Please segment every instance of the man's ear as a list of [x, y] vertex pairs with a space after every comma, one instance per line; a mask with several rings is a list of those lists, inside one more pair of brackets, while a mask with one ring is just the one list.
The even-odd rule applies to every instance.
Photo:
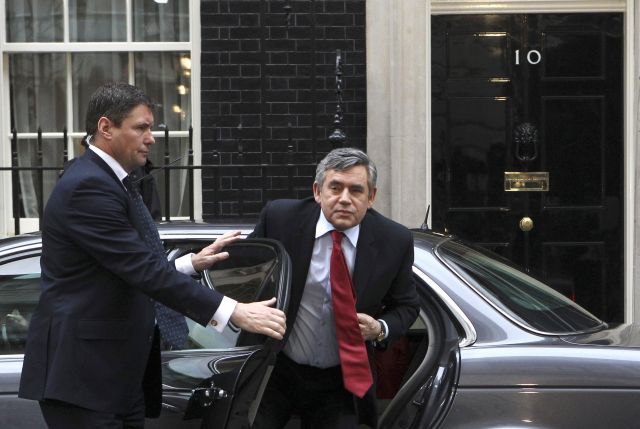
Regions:
[[98, 134], [102, 137], [108, 140], [110, 140], [112, 136], [111, 131], [113, 124], [107, 117], [102, 116], [98, 121], [97, 128], [97, 134]]
[[317, 203], [319, 203], [321, 202], [320, 193], [320, 187], [318, 183], [314, 181], [313, 186], [313, 190], [314, 198]]
[[371, 208], [373, 205], [377, 193], [377, 189], [375, 186], [371, 192], [370, 191], [368, 203], [368, 208]]

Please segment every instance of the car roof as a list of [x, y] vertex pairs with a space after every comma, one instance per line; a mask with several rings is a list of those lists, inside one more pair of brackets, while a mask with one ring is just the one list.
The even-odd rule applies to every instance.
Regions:
[[[247, 222], [217, 222], [213, 223], [203, 222], [183, 221], [178, 221], [162, 222], [158, 223], [158, 230], [161, 236], [168, 239], [185, 238], [191, 237], [196, 238], [203, 238], [221, 235], [229, 231], [240, 230], [244, 237], [253, 231], [255, 224]], [[435, 232], [430, 230], [414, 229], [412, 231], [414, 235], [414, 240], [417, 246], [425, 250], [432, 252], [435, 247], [442, 242], [452, 238], [451, 236]], [[41, 241], [42, 236], [40, 231], [37, 231], [0, 239], [0, 244], [4, 250], [9, 250], [35, 244]]]

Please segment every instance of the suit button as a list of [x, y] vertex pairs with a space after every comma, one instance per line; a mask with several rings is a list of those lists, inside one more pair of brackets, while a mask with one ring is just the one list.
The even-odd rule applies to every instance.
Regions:
[[218, 322], [215, 320], [211, 320], [210, 323], [210, 325], [214, 326], [214, 327], [218, 325]]
[[151, 343], [153, 342], [153, 337], [155, 336], [153, 334], [148, 337], [148, 342]]

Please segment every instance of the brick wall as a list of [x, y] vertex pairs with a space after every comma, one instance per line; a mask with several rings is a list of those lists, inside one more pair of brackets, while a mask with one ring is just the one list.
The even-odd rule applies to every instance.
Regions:
[[[299, 198], [310, 195], [316, 163], [333, 147], [326, 138], [331, 134], [336, 110], [335, 77], [336, 50], [341, 49], [343, 61], [343, 129], [348, 136], [347, 145], [365, 149], [366, 139], [365, 0], [301, 0], [297, 1], [273, 0], [203, 0], [201, 4], [202, 46], [202, 70], [201, 91], [203, 164], [244, 165], [246, 167], [203, 171], [203, 215], [206, 220], [226, 218], [254, 219], [267, 201], [277, 198]], [[259, 168], [246, 165], [297, 163], [296, 167]]]

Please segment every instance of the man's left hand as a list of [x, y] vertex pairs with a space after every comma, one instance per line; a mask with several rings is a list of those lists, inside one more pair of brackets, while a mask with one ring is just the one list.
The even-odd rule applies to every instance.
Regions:
[[229, 252], [220, 252], [224, 247], [240, 239], [241, 231], [230, 231], [217, 238], [213, 243], [203, 249], [198, 253], [192, 255], [191, 261], [194, 269], [199, 272], [209, 268], [217, 262], [229, 258]]
[[366, 314], [362, 313], [357, 313], [357, 316], [361, 333], [364, 339], [369, 341], [377, 338], [382, 328], [379, 321]]

